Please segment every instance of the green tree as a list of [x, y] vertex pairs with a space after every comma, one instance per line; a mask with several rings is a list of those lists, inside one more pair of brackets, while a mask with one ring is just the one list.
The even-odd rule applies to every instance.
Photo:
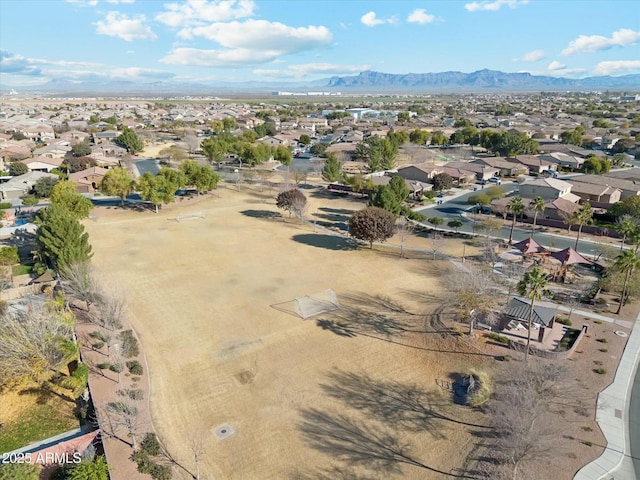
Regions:
[[120, 205], [124, 207], [124, 201], [127, 195], [131, 194], [134, 190], [135, 182], [130, 173], [122, 167], [117, 167], [108, 170], [101, 182], [100, 187], [101, 192], [107, 195], [120, 197]]
[[452, 220], [448, 222], [447, 225], [450, 228], [454, 228], [456, 233], [458, 233], [458, 229], [463, 226], [463, 222], [459, 220]]
[[116, 143], [127, 150], [130, 153], [135, 154], [141, 152], [144, 148], [143, 143], [137, 135], [133, 130], [127, 127], [123, 127], [122, 132], [116, 139]]
[[27, 463], [0, 463], [0, 480], [38, 480], [41, 469], [38, 465]]
[[395, 216], [389, 212], [381, 208], [375, 207], [368, 207], [364, 209], [354, 213], [349, 220], [349, 234], [357, 239], [369, 242], [371, 250], [374, 241], [384, 242], [394, 234], [395, 230]]
[[531, 336], [533, 315], [535, 310], [535, 302], [540, 300], [543, 295], [547, 294], [547, 283], [546, 275], [543, 271], [536, 267], [526, 272], [523, 278], [517, 285], [517, 290], [519, 294], [529, 299], [530, 303], [529, 307], [528, 324], [527, 341], [525, 355], [525, 362], [528, 362], [530, 347]]
[[224, 131], [229, 132], [237, 129], [238, 125], [237, 120], [233, 117], [226, 117], [222, 120], [222, 124]]
[[9, 175], [13, 176], [17, 176], [22, 175], [28, 173], [29, 169], [28, 169], [27, 165], [21, 162], [11, 162], [8, 167], [8, 171]]
[[602, 173], [602, 164], [599, 158], [594, 156], [592, 156], [587, 158], [584, 162], [582, 167], [582, 171], [587, 174], [598, 174]]
[[534, 215], [531, 233], [531, 237], [533, 237], [535, 230], [538, 214], [542, 212], [546, 209], [546, 206], [543, 198], [537, 195], [533, 200], [529, 206], [529, 208], [533, 211]]
[[630, 250], [624, 250], [614, 264], [615, 269], [624, 275], [624, 282], [616, 314], [620, 314], [621, 309], [624, 304], [630, 277], [634, 270], [637, 270], [640, 266], [640, 257], [637, 252]]
[[292, 162], [292, 153], [290, 149], [286, 147], [282, 146], [277, 146], [275, 150], [274, 157], [275, 160], [280, 162], [283, 165], [290, 166]]
[[490, 196], [483, 192], [482, 192], [471, 195], [466, 202], [472, 205], [477, 205], [486, 206], [490, 204], [492, 200]]
[[108, 474], [109, 468], [104, 456], [98, 456], [91, 460], [84, 460], [81, 462], [72, 466], [67, 473], [67, 480], [108, 480], [109, 476]]
[[320, 156], [324, 155], [325, 152], [329, 145], [330, 144], [322, 142], [318, 142], [316, 143], [310, 147], [310, 152], [314, 155]]
[[299, 136], [299, 142], [305, 145], [309, 145], [311, 143], [311, 139], [309, 135], [303, 134]]
[[16, 264], [20, 262], [19, 252], [17, 246], [5, 246], [0, 248], [0, 265], [8, 266]]
[[166, 180], [175, 186], [177, 190], [185, 187], [186, 183], [186, 177], [182, 171], [166, 167], [162, 167], [158, 173], [158, 175], [166, 178]]
[[34, 190], [37, 197], [42, 198], [46, 198], [50, 196], [55, 185], [58, 183], [59, 179], [58, 177], [40, 177], [36, 182], [34, 186]]
[[323, 167], [322, 173], [322, 177], [325, 181], [330, 182], [336, 182], [341, 181], [344, 177], [341, 164], [337, 157], [334, 153], [330, 153], [327, 157]]
[[407, 111], [402, 111], [397, 113], [397, 121], [402, 124], [407, 123], [410, 119], [410, 113]]
[[579, 210], [575, 211], [571, 216], [572, 223], [579, 226], [574, 249], [577, 251], [580, 237], [582, 229], [584, 225], [592, 223], [593, 219], [593, 212], [590, 203], [586, 202], [581, 206]]
[[228, 152], [228, 147], [226, 143], [218, 139], [213, 137], [209, 137], [202, 141], [201, 148], [204, 154], [210, 162], [220, 162], [224, 159]]
[[80, 157], [69, 157], [65, 158], [63, 163], [60, 168], [68, 173], [73, 173], [77, 172], [93, 167], [97, 166], [97, 162], [93, 158], [85, 156]]
[[64, 207], [52, 204], [38, 213], [37, 221], [40, 225], [36, 234], [36, 240], [42, 259], [57, 270], [65, 267], [74, 263], [81, 263], [89, 260], [92, 256], [88, 233], [84, 231], [83, 225]]
[[431, 135], [431, 144], [434, 145], [445, 145], [448, 143], [448, 139], [444, 133], [440, 132], [433, 132]]
[[513, 234], [518, 215], [522, 214], [524, 212], [525, 208], [522, 197], [516, 195], [507, 205], [507, 209], [513, 216], [509, 239], [508, 242], [510, 246], [512, 244]]
[[611, 206], [609, 213], [613, 216], [617, 218], [621, 217], [625, 215], [629, 215], [637, 219], [640, 219], [640, 196], [631, 196]]
[[196, 160], [188, 160], [181, 165], [180, 170], [184, 175], [186, 180], [186, 184], [194, 186], [199, 194], [207, 192], [215, 189], [220, 179], [219, 175], [208, 165], [200, 165]]
[[75, 183], [69, 180], [58, 182], [52, 189], [50, 196], [50, 200], [53, 205], [57, 205], [66, 208], [71, 214], [75, 218], [79, 220], [81, 219], [88, 218], [90, 212], [94, 206], [92, 202], [77, 191]]
[[27, 206], [33, 206], [38, 204], [39, 202], [38, 198], [33, 195], [28, 194], [21, 196], [22, 205]]
[[409, 137], [409, 142], [420, 145], [425, 145], [429, 139], [429, 132], [425, 130], [415, 129], [410, 132]]
[[84, 140], [86, 141], [79, 142], [71, 146], [71, 152], [74, 157], [80, 157], [89, 156], [91, 153], [91, 148], [88, 139]]
[[145, 172], [138, 182], [138, 188], [142, 199], [150, 202], [154, 205], [156, 214], [158, 211], [159, 204], [167, 204], [174, 201], [177, 188], [177, 186], [169, 181], [167, 177], [159, 175], [155, 176], [149, 172]]
[[623, 250], [626, 239], [631, 238], [638, 237], [640, 233], [640, 227], [638, 224], [638, 220], [630, 215], [623, 215], [617, 219], [616, 224], [616, 231], [622, 235], [622, 240], [620, 248], [621, 252]]
[[453, 178], [449, 174], [445, 173], [440, 173], [433, 176], [432, 181], [434, 186], [433, 188], [437, 191], [441, 191], [449, 189], [453, 187]]
[[394, 194], [400, 203], [404, 202], [410, 194], [410, 190], [405, 181], [402, 177], [396, 175], [392, 177], [388, 185], [389, 188]]
[[582, 146], [583, 142], [582, 132], [576, 128], [576, 129], [561, 132], [560, 138], [562, 143], [575, 145], [578, 146]]
[[437, 227], [443, 224], [444, 223], [444, 219], [440, 217], [432, 217], [427, 220], [430, 224], [434, 226], [434, 230], [438, 231], [437, 230]]

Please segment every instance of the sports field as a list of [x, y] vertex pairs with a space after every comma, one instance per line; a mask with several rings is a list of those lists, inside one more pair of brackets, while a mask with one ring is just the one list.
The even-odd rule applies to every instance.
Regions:
[[[475, 439], [468, 432], [476, 414], [452, 403], [435, 380], [447, 380], [450, 372], [469, 364], [469, 356], [433, 352], [437, 335], [422, 333], [432, 307], [423, 298], [438, 293], [438, 277], [445, 263], [422, 259], [399, 259], [397, 254], [353, 248], [344, 239], [327, 235], [293, 219], [282, 220], [275, 205], [275, 193], [220, 188], [212, 198], [181, 202], [157, 213], [98, 209], [95, 221], [86, 222], [95, 254], [93, 262], [104, 277], [127, 293], [131, 323], [140, 335], [151, 375], [151, 408], [155, 428], [173, 457], [188, 470], [194, 471], [190, 442], [194, 438], [203, 443], [206, 453], [200, 465], [204, 478], [248, 479], [267, 478], [446, 478], [445, 473], [454, 473]], [[304, 320], [294, 315], [292, 299], [330, 288], [336, 291], [343, 309]], [[310, 216], [324, 211], [336, 216], [363, 207], [348, 199], [311, 199]], [[219, 441], [212, 429], [227, 423], [236, 433]], [[207, 217], [179, 222], [175, 218], [193, 212], [204, 212]], [[396, 300], [408, 312], [401, 312], [385, 298]]]

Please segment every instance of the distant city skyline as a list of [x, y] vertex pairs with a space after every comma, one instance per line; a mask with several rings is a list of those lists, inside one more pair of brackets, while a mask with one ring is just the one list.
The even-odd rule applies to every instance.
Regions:
[[0, 85], [31, 86], [61, 79], [82, 82], [120, 80], [139, 82], [168, 81], [179, 82], [310, 81], [337, 75], [354, 75], [366, 69], [389, 73], [464, 72], [486, 69], [573, 78], [640, 73], [640, 16], [637, 2], [630, 0], [607, 1], [533, 0], [418, 1], [258, 0], [0, 0]]

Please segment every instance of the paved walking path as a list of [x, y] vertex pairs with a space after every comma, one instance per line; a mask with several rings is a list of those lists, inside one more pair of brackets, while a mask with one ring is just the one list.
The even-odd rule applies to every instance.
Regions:
[[[640, 328], [634, 328], [629, 338], [615, 376], [614, 382], [598, 395], [596, 419], [607, 441], [607, 447], [601, 456], [585, 466], [574, 476], [574, 480], [637, 480], [637, 476], [632, 462], [629, 429], [629, 406], [632, 386], [640, 358]], [[636, 321], [640, 321], [640, 313]]]

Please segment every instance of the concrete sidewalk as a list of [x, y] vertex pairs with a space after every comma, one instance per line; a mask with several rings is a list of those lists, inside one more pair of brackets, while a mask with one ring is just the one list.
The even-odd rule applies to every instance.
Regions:
[[[629, 402], [631, 394], [631, 389], [638, 366], [638, 361], [640, 357], [640, 328], [634, 328], [630, 335], [615, 376], [614, 382], [598, 395], [596, 419], [607, 441], [607, 447], [601, 456], [578, 471], [573, 480], [636, 480], [638, 477], [635, 472], [631, 457], [629, 433]], [[640, 314], [636, 320], [640, 320]]]

